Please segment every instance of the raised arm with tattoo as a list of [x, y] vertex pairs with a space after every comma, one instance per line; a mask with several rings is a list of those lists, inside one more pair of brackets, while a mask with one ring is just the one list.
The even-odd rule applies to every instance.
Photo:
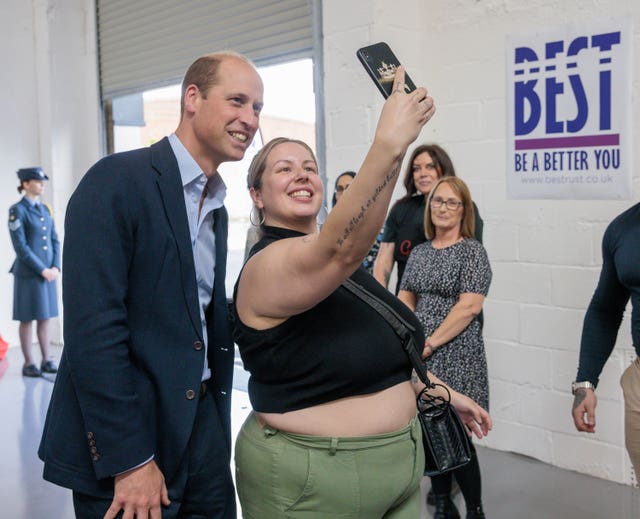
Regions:
[[[420, 481], [424, 466], [414, 439], [420, 432], [410, 377], [411, 367], [394, 330], [371, 308], [342, 286], [347, 277], [371, 291], [412, 322], [418, 344], [425, 341], [414, 315], [360, 267], [382, 225], [406, 149], [434, 112], [433, 102], [422, 87], [407, 95], [402, 85], [405, 72], [398, 70], [392, 95], [385, 101], [370, 149], [357, 175], [318, 231], [316, 217], [323, 203], [323, 188], [313, 151], [301, 141], [278, 137], [266, 144], [253, 160], [249, 170], [248, 183], [255, 210], [260, 214], [262, 237], [252, 249], [236, 285], [234, 337], [249, 375], [249, 394], [254, 412], [246, 421], [236, 443], [237, 486], [244, 518], [282, 517], [310, 510], [306, 498], [293, 504], [283, 497], [295, 492], [300, 478], [274, 477], [272, 462], [303, 466], [311, 449], [325, 449], [324, 437], [337, 438], [338, 450], [358, 461], [351, 466], [338, 463], [342, 456], [329, 456], [309, 488], [326, 516], [389, 517], [400, 507], [409, 518], [420, 514]], [[382, 481], [372, 468], [384, 459], [393, 460], [384, 466], [390, 477]], [[353, 482], [362, 499], [351, 500], [353, 485], [334, 485], [339, 480]], [[397, 492], [387, 492], [390, 479], [399, 482]], [[293, 451], [286, 446], [291, 441], [298, 445]], [[364, 441], [368, 449], [356, 448]], [[303, 446], [296, 439], [304, 437]]]

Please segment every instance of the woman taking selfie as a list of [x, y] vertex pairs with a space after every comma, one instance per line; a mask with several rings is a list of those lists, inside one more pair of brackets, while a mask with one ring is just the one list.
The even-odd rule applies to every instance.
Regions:
[[[410, 311], [369, 276], [360, 266], [382, 224], [404, 153], [434, 112], [433, 102], [422, 87], [409, 94], [403, 92], [404, 73], [399, 69], [392, 94], [383, 107], [371, 147], [357, 176], [318, 232], [315, 218], [323, 204], [323, 187], [311, 148], [299, 141], [282, 138], [271, 141], [253, 158], [248, 177], [250, 193], [261, 224], [262, 237], [252, 250], [235, 287], [235, 339], [250, 377], [249, 394], [254, 411], [247, 419], [237, 439], [235, 454], [237, 487], [244, 518], [417, 518], [420, 513], [419, 484], [425, 464], [419, 425], [416, 419], [415, 390], [410, 380], [411, 366], [395, 332], [377, 312], [341, 286], [348, 277], [376, 294], [420, 330], [419, 324]], [[481, 438], [492, 425], [488, 414], [468, 398], [454, 392], [452, 399], [466, 425]], [[418, 344], [425, 343], [421, 332], [416, 332]]]
[[[472, 200], [466, 184], [457, 177], [445, 177], [436, 183], [428, 198], [424, 221], [425, 234], [428, 241], [415, 247], [410, 255], [400, 286], [399, 299], [415, 312], [427, 337], [423, 354], [427, 358], [427, 368], [451, 387], [473, 399], [487, 410], [489, 404], [487, 362], [482, 335], [482, 328], [478, 318], [491, 281], [492, 275], [486, 251], [482, 245], [474, 239], [474, 214]], [[460, 516], [450, 497], [453, 473], [465, 498], [468, 519], [481, 519], [485, 517], [482, 510], [480, 469], [474, 448], [470, 464], [451, 472], [431, 478], [436, 507], [434, 519], [455, 519]]]

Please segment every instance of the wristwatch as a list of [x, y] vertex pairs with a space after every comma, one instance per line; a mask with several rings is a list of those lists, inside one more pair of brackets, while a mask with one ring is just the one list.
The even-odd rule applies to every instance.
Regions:
[[580, 382], [574, 381], [571, 386], [571, 390], [573, 395], [575, 395], [577, 390], [582, 388], [595, 390], [595, 385], [588, 381], [582, 381]]

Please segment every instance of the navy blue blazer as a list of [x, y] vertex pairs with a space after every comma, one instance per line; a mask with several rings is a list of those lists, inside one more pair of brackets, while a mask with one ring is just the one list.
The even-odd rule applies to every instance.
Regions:
[[60, 268], [59, 240], [54, 225], [53, 219], [48, 209], [44, 204], [40, 203], [38, 209], [23, 197], [19, 202], [11, 206], [9, 210], [9, 227], [12, 244], [16, 254], [16, 258], [10, 270], [16, 277], [42, 279], [41, 272], [46, 268]]
[[[44, 479], [93, 496], [112, 497], [114, 475], [142, 463], [153, 455], [167, 482], [172, 482], [191, 433], [197, 407], [204, 357], [196, 278], [182, 184], [177, 162], [167, 138], [149, 148], [107, 156], [89, 170], [72, 196], [67, 209], [63, 255], [66, 274], [63, 279], [64, 325], [64, 348], [38, 454], [44, 461]], [[234, 351], [225, 293], [228, 217], [224, 207], [214, 213], [216, 244], [215, 283], [212, 302], [207, 312], [208, 358], [212, 373], [212, 388], [225, 428], [225, 438], [210, 438], [215, 442], [225, 442], [231, 452], [230, 411]]]

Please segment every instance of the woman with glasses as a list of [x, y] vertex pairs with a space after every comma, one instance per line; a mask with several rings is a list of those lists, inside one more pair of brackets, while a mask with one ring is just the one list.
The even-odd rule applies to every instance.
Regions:
[[[465, 183], [457, 177], [444, 177], [437, 182], [428, 197], [424, 220], [424, 231], [428, 241], [415, 247], [411, 253], [400, 286], [398, 297], [415, 312], [422, 325], [426, 338], [423, 356], [430, 371], [457, 391], [473, 399], [488, 411], [489, 399], [487, 364], [479, 315], [490, 285], [492, 274], [486, 251], [480, 242], [474, 239], [475, 221], [472, 198]], [[468, 465], [449, 473], [432, 478], [432, 488], [435, 498], [436, 510], [433, 519], [455, 519], [460, 517], [450, 495], [453, 474], [464, 496], [468, 519], [485, 518], [482, 510], [480, 469], [474, 448], [472, 459]]]
[[[407, 194], [393, 205], [386, 220], [380, 247], [373, 269], [373, 275], [383, 286], [388, 287], [391, 274], [395, 263], [398, 265], [396, 295], [407, 261], [413, 247], [425, 241], [423, 225], [426, 198], [436, 182], [443, 177], [456, 176], [454, 166], [447, 152], [441, 147], [435, 144], [426, 144], [416, 147], [410, 157], [403, 181]], [[482, 243], [483, 223], [476, 207], [473, 203], [476, 224], [474, 237]]]

